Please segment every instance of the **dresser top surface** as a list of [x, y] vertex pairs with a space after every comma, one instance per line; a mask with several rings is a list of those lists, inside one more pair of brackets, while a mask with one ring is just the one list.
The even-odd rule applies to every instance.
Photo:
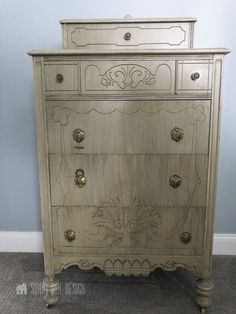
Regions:
[[182, 17], [174, 18], [137, 18], [127, 17], [129, 18], [115, 19], [68, 19], [60, 20], [61, 25], [62, 24], [100, 24], [121, 23], [172, 23], [177, 22], [175, 23], [182, 22], [196, 22], [197, 20], [198, 19], [192, 17], [180, 18]]
[[32, 50], [28, 52], [29, 55], [34, 56], [67, 56], [90, 55], [163, 55], [197, 55], [222, 54], [226, 54], [230, 53], [230, 49], [224, 48], [192, 48], [190, 49], [145, 49], [141, 50], [133, 49], [115, 50], [103, 49], [97, 50], [99, 49], [72, 49], [50, 50]]

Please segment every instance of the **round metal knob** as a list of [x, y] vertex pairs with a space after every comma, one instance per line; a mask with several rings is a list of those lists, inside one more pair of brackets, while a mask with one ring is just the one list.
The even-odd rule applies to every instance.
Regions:
[[176, 142], [178, 142], [183, 139], [184, 132], [183, 131], [183, 130], [177, 127], [176, 127], [172, 129], [171, 132], [171, 139], [175, 141]]
[[182, 179], [182, 178], [177, 175], [174, 175], [169, 178], [169, 182], [170, 186], [174, 187], [172, 188], [177, 188], [181, 185]]
[[183, 244], [188, 244], [191, 240], [192, 238], [191, 233], [188, 232], [184, 232], [180, 234], [180, 238], [181, 242], [185, 243]]
[[62, 74], [57, 74], [56, 77], [56, 82], [58, 83], [62, 83], [64, 79], [64, 78]]
[[131, 34], [132, 33], [129, 32], [125, 33], [124, 38], [126, 40], [130, 40], [131, 38]]
[[191, 75], [191, 79], [195, 81], [196, 80], [200, 78], [200, 74], [197, 72], [196, 72]]
[[79, 129], [75, 129], [72, 134], [73, 138], [76, 142], [81, 143], [85, 138], [85, 132], [83, 130]]
[[76, 236], [76, 235], [75, 231], [71, 230], [68, 230], [64, 232], [65, 239], [69, 242], [71, 242], [75, 240]]
[[76, 185], [80, 188], [81, 188], [86, 185], [86, 181], [87, 181], [86, 177], [84, 175], [84, 171], [81, 169], [77, 169], [75, 173], [75, 177], [74, 180]]

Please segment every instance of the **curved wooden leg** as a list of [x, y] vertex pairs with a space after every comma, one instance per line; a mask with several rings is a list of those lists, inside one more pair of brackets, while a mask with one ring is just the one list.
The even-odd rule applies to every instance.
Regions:
[[212, 280], [200, 279], [197, 282], [196, 288], [197, 294], [196, 301], [200, 308], [201, 313], [205, 313], [208, 306], [209, 307], [211, 304], [211, 299], [212, 291], [214, 286]]
[[59, 281], [55, 280], [54, 276], [49, 278], [45, 278], [44, 283], [44, 298], [46, 302], [46, 306], [47, 308], [51, 308], [54, 305], [59, 301]]

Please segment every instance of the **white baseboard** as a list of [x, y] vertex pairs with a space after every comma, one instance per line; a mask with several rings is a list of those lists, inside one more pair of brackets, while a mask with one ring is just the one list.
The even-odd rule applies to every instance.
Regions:
[[10, 232], [0, 231], [0, 252], [42, 252], [43, 250], [42, 232], [14, 232], [16, 231]]
[[214, 234], [213, 250], [213, 254], [216, 255], [236, 255], [236, 234]]
[[[42, 236], [42, 232], [8, 232], [0, 231], [0, 252], [42, 252], [43, 250]], [[213, 255], [236, 255], [236, 234], [215, 234], [214, 238]]]

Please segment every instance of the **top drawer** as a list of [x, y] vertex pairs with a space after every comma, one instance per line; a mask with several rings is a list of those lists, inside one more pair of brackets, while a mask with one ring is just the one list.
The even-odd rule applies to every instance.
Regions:
[[193, 31], [195, 19], [159, 19], [144, 20], [140, 19], [136, 20], [132, 19], [128, 20], [124, 19], [122, 20], [69, 20], [61, 21], [63, 32], [63, 48], [110, 48], [114, 49], [125, 48], [135, 48], [139, 49], [148, 48], [193, 48]]
[[152, 95], [164, 97], [172, 96], [173, 97], [187, 95], [194, 97], [200, 95], [204, 95], [210, 98], [212, 85], [212, 73], [213, 61], [210, 59], [203, 59], [180, 56], [153, 57], [152, 59], [143, 57], [143, 60], [129, 56], [122, 58], [106, 55], [97, 58], [91, 57], [80, 59], [74, 54], [70, 60], [64, 60], [63, 56], [56, 59], [47, 59], [44, 63], [44, 85], [46, 97], [68, 97], [77, 98], [81, 96], [106, 95], [133, 96], [138, 97], [146, 95]]

